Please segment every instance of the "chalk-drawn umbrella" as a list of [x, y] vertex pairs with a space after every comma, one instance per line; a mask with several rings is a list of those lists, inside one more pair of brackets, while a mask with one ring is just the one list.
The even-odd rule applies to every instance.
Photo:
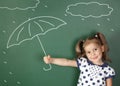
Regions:
[[[23, 41], [24, 42], [28, 40], [31, 40], [36, 37], [38, 39], [38, 43], [39, 42], [44, 53], [46, 56], [46, 52], [44, 48], [40, 39], [40, 35], [46, 35], [47, 32], [60, 28], [62, 26], [67, 24], [66, 22], [59, 18], [51, 16], [40, 16], [32, 18], [31, 18], [22, 23], [13, 31], [8, 40], [7, 44], [7, 48], [9, 48], [16, 45], [20, 45]], [[49, 64], [50, 69], [49, 67], [48, 69], [44, 68], [45, 72], [46, 71], [50, 70], [51, 68], [51, 65]]]

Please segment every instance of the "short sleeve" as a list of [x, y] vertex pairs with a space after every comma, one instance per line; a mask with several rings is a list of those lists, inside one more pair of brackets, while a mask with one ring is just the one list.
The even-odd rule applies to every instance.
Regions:
[[115, 76], [115, 71], [112, 67], [108, 66], [104, 72], [105, 74], [105, 79], [112, 78]]
[[77, 65], [80, 70], [80, 67], [86, 64], [87, 60], [86, 58], [82, 57], [80, 58], [78, 58], [77, 61]]

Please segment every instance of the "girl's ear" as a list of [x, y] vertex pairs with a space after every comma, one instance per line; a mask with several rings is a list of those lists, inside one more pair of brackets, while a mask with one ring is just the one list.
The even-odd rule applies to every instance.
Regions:
[[105, 49], [104, 45], [101, 46], [102, 52], [106, 51], [105, 50]]

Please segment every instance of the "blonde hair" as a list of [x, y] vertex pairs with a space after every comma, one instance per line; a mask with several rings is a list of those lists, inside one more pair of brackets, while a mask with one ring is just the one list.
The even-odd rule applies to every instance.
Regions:
[[87, 58], [85, 54], [85, 52], [84, 47], [90, 43], [95, 43], [99, 45], [104, 47], [104, 52], [103, 53], [102, 60], [105, 61], [111, 62], [110, 58], [107, 56], [107, 52], [109, 51], [108, 45], [104, 35], [101, 33], [97, 32], [96, 34], [92, 36], [87, 38], [86, 40], [82, 40], [78, 41], [78, 43], [76, 45], [76, 53], [78, 58], [83, 57]]

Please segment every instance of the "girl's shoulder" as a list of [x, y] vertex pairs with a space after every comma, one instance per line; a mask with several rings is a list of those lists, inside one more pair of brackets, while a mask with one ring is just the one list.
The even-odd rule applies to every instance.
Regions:
[[88, 63], [87, 62], [87, 58], [83, 57], [81, 57], [77, 59], [77, 63], [80, 64]]
[[76, 60], [83, 61], [87, 61], [87, 58], [83, 57], [80, 57]]
[[115, 71], [113, 67], [111, 67], [108, 63], [104, 68], [105, 70], [110, 71]]
[[109, 65], [108, 64], [105, 68], [104, 66], [104, 70], [103, 68], [105, 75], [106, 73], [106, 79], [109, 78], [111, 78], [115, 76], [116, 75], [115, 72], [114, 68]]

